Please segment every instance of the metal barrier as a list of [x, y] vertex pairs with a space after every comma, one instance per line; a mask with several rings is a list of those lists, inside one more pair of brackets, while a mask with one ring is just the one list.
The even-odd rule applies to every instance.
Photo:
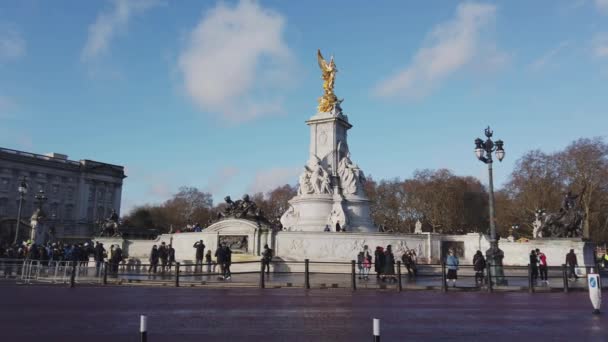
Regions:
[[382, 289], [399, 291], [411, 289], [432, 289], [446, 291], [479, 291], [524, 290], [531, 292], [562, 290], [566, 292], [573, 290], [586, 290], [585, 281], [577, 281], [576, 277], [582, 278], [596, 265], [583, 265], [572, 268], [565, 265], [548, 267], [542, 271], [531, 266], [503, 266], [500, 278], [494, 275], [495, 268], [487, 267], [482, 271], [476, 272], [473, 265], [459, 265], [457, 272], [457, 279], [450, 281], [446, 264], [421, 264], [412, 269], [411, 265], [404, 265], [398, 262], [392, 267], [382, 270], [376, 270], [374, 265], [366, 269], [353, 260], [349, 262], [292, 261], [276, 260], [271, 262], [269, 268], [262, 260], [234, 262], [227, 267], [213, 263], [202, 265], [188, 262], [165, 264], [143, 264], [131, 259], [117, 264], [107, 262], [98, 264], [92, 262], [49, 261], [14, 259], [0, 259], [0, 274], [4, 274], [6, 278], [18, 279], [27, 284], [34, 283], [48, 283], [77, 285], [82, 283], [105, 284], [131, 284], [173, 286], [177, 287], [208, 286], [244, 286], [264, 288], [290, 287], [308, 289], [326, 289], [337, 288], [354, 290], [365, 289]]

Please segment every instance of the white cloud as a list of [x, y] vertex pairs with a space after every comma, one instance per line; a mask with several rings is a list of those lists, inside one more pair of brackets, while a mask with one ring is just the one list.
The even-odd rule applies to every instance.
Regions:
[[201, 20], [189, 35], [187, 43], [178, 59], [178, 69], [183, 75], [184, 86], [188, 95], [201, 110], [217, 113], [231, 121], [238, 122], [248, 120], [265, 115], [282, 113], [282, 103], [280, 90], [284, 89], [291, 53], [283, 37], [285, 18], [278, 13], [261, 7], [256, 1], [242, 0], [236, 6], [231, 7], [221, 2], [203, 16]]
[[[481, 59], [482, 50], [481, 32], [495, 17], [496, 7], [492, 5], [469, 2], [458, 5], [456, 16], [452, 19], [435, 27], [428, 37], [428, 44], [417, 51], [412, 61], [408, 67], [378, 84], [373, 92], [378, 96], [385, 97], [401, 96], [410, 97], [420, 97], [425, 95], [452, 74], [473, 61]], [[496, 59], [497, 55], [493, 54], [490, 59]]]
[[592, 42], [593, 48], [592, 46], [594, 56], [600, 58], [608, 58], [608, 33], [604, 32], [606, 33], [600, 33], [595, 36]]
[[534, 70], [539, 70], [550, 64], [554, 59], [556, 55], [557, 55], [564, 49], [566, 48], [571, 44], [567, 41], [563, 41], [555, 47], [547, 52], [532, 63], [531, 62], [530, 67]]
[[277, 167], [279, 168], [272, 168], [258, 171], [255, 176], [253, 182], [249, 187], [247, 192], [253, 193], [262, 192], [264, 193], [277, 187], [287, 184], [296, 184], [298, 175], [303, 171], [301, 167], [290, 167], [284, 168]]
[[26, 42], [18, 31], [10, 27], [6, 27], [0, 26], [0, 63], [6, 61], [13, 60], [25, 55], [26, 51]]
[[133, 15], [141, 13], [161, 3], [157, 0], [112, 0], [113, 5], [110, 11], [100, 13], [94, 23], [89, 26], [89, 30], [87, 40], [82, 51], [81, 57], [83, 61], [88, 61], [97, 57], [107, 52], [111, 41], [117, 33], [126, 28], [130, 19]]
[[606, 14], [608, 14], [608, 0], [596, 0], [594, 1], [597, 8], [597, 9]]

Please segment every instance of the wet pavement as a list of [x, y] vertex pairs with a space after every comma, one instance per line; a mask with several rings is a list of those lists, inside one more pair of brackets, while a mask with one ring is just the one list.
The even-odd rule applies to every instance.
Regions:
[[520, 338], [538, 341], [608, 341], [608, 313], [597, 316], [592, 315], [588, 294], [584, 292], [562, 293], [507, 293], [412, 291], [399, 293], [391, 290], [353, 291], [330, 289], [323, 290], [234, 288], [221, 289], [150, 287], [84, 286], [71, 289], [63, 286], [0, 284], [0, 341], [138, 341], [139, 314], [148, 314], [149, 341], [372, 341], [372, 317], [381, 318], [382, 341], [427, 341], [434, 340], [457, 341], [513, 341]]

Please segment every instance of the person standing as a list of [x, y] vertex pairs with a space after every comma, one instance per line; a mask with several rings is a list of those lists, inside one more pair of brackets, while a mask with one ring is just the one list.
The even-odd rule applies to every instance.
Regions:
[[263, 271], [266, 270], [267, 274], [268, 276], [270, 272], [270, 265], [273, 255], [273, 250], [269, 248], [268, 244], [264, 244], [264, 249], [262, 253]]
[[457, 272], [459, 268], [459, 260], [452, 249], [449, 249], [448, 254], [446, 261], [447, 270], [447, 280], [448, 282], [452, 281], [452, 286], [455, 287], [455, 285], [457, 278]]
[[484, 277], [484, 270], [486, 266], [486, 262], [484, 257], [481, 251], [479, 249], [474, 256], [473, 260], [473, 264], [475, 273], [475, 281], [480, 287], [483, 283]]
[[538, 258], [536, 253], [535, 250], [532, 250], [529, 257], [529, 264], [531, 269], [531, 273], [532, 283], [536, 284], [538, 277]]
[[204, 246], [203, 240], [200, 240], [193, 245], [194, 246], [192, 247], [196, 249], [195, 259], [196, 257], [195, 272], [197, 271], [202, 272], [202, 263], [203, 263], [205, 244]]
[[148, 273], [156, 273], [157, 271], [158, 264], [159, 260], [159, 253], [157, 245], [153, 245], [152, 250], [151, 250], [149, 259], [150, 265], [148, 271]]
[[379, 246], [377, 246], [374, 255], [374, 265], [375, 271], [377, 274], [377, 279], [381, 279], [383, 271], [384, 267], [384, 263], [385, 257], [383, 248]]
[[168, 269], [170, 273], [171, 269], [172, 265], [175, 263], [175, 250], [172, 246], [172, 244], [171, 243], [168, 247], [167, 253], [168, 255]]
[[384, 279], [387, 279], [392, 282], [396, 282], [395, 273], [395, 267], [394, 269], [395, 261], [394, 255], [392, 252], [392, 247], [391, 245], [387, 245], [385, 253], [384, 268], [384, 272], [383, 272], [386, 278]]
[[369, 251], [368, 245], [364, 245], [363, 254], [363, 279], [368, 280], [369, 278], [369, 273], [371, 268], [372, 262], [372, 257]]
[[122, 250], [119, 245], [115, 245], [112, 254], [112, 262], [111, 260], [112, 266], [112, 270], [115, 275], [117, 275], [119, 266], [123, 259]]
[[163, 243], [162, 241], [161, 245], [158, 250], [159, 256], [161, 263], [161, 271], [163, 274], [166, 270], [168, 261], [168, 249], [164, 241]]
[[541, 281], [543, 281], [548, 284], [548, 274], [547, 269], [548, 271], [546, 255], [538, 249], [536, 249], [537, 259], [538, 257], [539, 263], [539, 269]]
[[568, 266], [569, 272], [568, 279], [573, 278], [577, 281], [578, 277], [576, 273], [576, 268], [578, 265], [576, 254], [574, 253], [574, 249], [570, 249], [570, 251], [566, 256], [566, 265]]
[[104, 263], [104, 260], [106, 252], [105, 248], [103, 247], [103, 243], [96, 242], [94, 249], [94, 258], [96, 265], [96, 272], [97, 276], [101, 276], [101, 267]]
[[[205, 262], [207, 266], [207, 273], [211, 273], [212, 265], [212, 259], [211, 250], [208, 250], [205, 256]], [[215, 273], [215, 270], [214, 271]]]

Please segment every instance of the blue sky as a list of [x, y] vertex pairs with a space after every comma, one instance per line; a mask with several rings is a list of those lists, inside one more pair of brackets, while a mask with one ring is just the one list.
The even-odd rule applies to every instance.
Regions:
[[487, 179], [485, 166], [474, 159], [473, 141], [489, 123], [497, 138], [505, 140], [506, 160], [495, 167], [497, 186], [505, 182], [516, 160], [529, 149], [559, 150], [578, 137], [605, 136], [608, 125], [608, 0], [466, 2], [448, 1], [210, 1], [114, 0], [110, 1], [25, 0], [0, 2], [0, 146], [40, 153], [55, 152], [68, 154], [71, 159], [91, 159], [127, 166], [127, 176], [123, 192], [123, 211], [137, 204], [161, 202], [183, 185], [192, 185], [213, 193], [216, 203], [226, 194], [262, 191], [287, 182], [295, 184], [308, 152], [308, 127], [303, 122], [314, 114], [322, 90], [315, 49], [334, 55], [339, 70], [335, 90], [353, 126], [348, 137], [353, 161], [376, 179], [409, 178], [417, 168], [449, 168], [456, 173]]

